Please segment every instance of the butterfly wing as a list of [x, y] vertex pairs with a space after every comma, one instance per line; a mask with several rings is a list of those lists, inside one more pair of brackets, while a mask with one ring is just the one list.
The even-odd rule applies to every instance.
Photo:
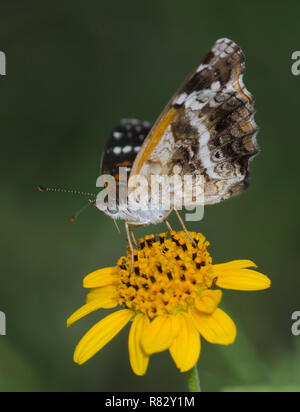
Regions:
[[118, 182], [119, 170], [120, 166], [126, 168], [129, 175], [130, 174], [133, 164], [137, 155], [140, 150], [142, 145], [151, 129], [151, 123], [144, 121], [144, 122], [134, 119], [122, 119], [116, 128], [112, 131], [105, 150], [102, 157], [100, 175], [110, 175], [115, 177]]
[[[144, 121], [144, 122], [134, 119], [122, 119], [116, 128], [112, 132], [109, 139], [101, 160], [100, 177], [105, 175], [114, 177], [115, 185], [112, 186], [108, 185], [107, 190], [111, 197], [112, 204], [109, 203], [109, 197], [104, 200], [107, 207], [106, 209], [102, 210], [110, 216], [116, 218], [129, 219], [132, 217], [124, 213], [123, 215], [119, 210], [121, 189], [127, 187], [130, 173], [136, 157], [142, 145], [151, 129], [151, 123]], [[120, 173], [122, 170], [122, 176]]]
[[[203, 176], [204, 180], [204, 204], [214, 204], [241, 192], [247, 187], [248, 182], [250, 161], [259, 151], [256, 139], [258, 129], [254, 119], [254, 101], [251, 95], [246, 89], [243, 82], [243, 76], [245, 68], [245, 57], [240, 47], [235, 43], [227, 39], [219, 39], [202, 61], [184, 83], [172, 99], [150, 132], [133, 164], [131, 176], [142, 174], [149, 179], [152, 174], [159, 174], [169, 176], [173, 176], [174, 166], [180, 166], [180, 175]], [[175, 194], [174, 205], [182, 203], [182, 198], [177, 199]]]

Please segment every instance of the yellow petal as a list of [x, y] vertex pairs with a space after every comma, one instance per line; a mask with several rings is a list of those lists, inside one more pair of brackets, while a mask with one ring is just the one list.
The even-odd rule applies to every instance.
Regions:
[[173, 359], [176, 365], [180, 370], [182, 372], [186, 372], [193, 368], [198, 361], [200, 355], [201, 347], [200, 337], [199, 333], [195, 327], [189, 315], [185, 313], [177, 315], [177, 319], [180, 326], [180, 331], [170, 348], [170, 352]]
[[69, 327], [79, 320], [93, 312], [102, 308], [101, 304], [98, 303], [100, 302], [94, 301], [91, 302], [83, 306], [70, 316], [67, 321], [67, 327]]
[[231, 269], [222, 270], [222, 268], [216, 270], [214, 265], [213, 270], [214, 276], [217, 278], [216, 285], [222, 288], [226, 289], [248, 291], [253, 291], [264, 290], [270, 288], [271, 284], [270, 279], [266, 276], [256, 271], [248, 269]]
[[116, 277], [114, 274], [114, 267], [107, 267], [109, 268], [104, 268], [91, 273], [84, 279], [84, 288], [88, 288], [89, 289], [93, 288], [106, 286], [115, 283], [116, 279]]
[[144, 328], [149, 322], [148, 317], [142, 314], [138, 314], [135, 318], [131, 327], [129, 335], [129, 356], [132, 369], [137, 376], [143, 376], [146, 372], [148, 367], [149, 361], [149, 356], [145, 354], [142, 348], [141, 343], [141, 338]]
[[236, 260], [225, 263], [213, 265], [214, 269], [217, 270], [221, 272], [229, 270], [234, 270], [246, 268], [257, 268], [257, 266], [253, 261], [249, 260]]
[[102, 309], [110, 309], [118, 306], [118, 301], [116, 295], [116, 291], [113, 286], [110, 286], [92, 290], [87, 296], [87, 303], [75, 312], [67, 321], [67, 326], [69, 327], [76, 322], [84, 317], [97, 310]]
[[220, 303], [223, 295], [221, 290], [206, 290], [200, 296], [195, 299], [195, 305], [197, 309], [201, 312], [207, 313], [210, 314], [214, 312]]
[[150, 355], [156, 353], [161, 352], [169, 348], [173, 342], [175, 338], [179, 332], [179, 326], [176, 317], [171, 315], [162, 315], [155, 318], [152, 322], [145, 325], [142, 336], [142, 346], [146, 354]]
[[87, 303], [92, 302], [90, 301], [97, 300], [100, 304], [100, 301], [102, 305], [101, 308], [105, 308], [107, 309], [115, 307], [117, 304], [117, 292], [115, 286], [110, 285], [105, 287], [97, 288], [92, 289], [90, 293], [88, 293], [87, 298]]
[[236, 326], [232, 320], [225, 312], [220, 309], [216, 309], [214, 313], [210, 315], [199, 312], [197, 309], [193, 308], [189, 311], [196, 327], [202, 336], [209, 342], [214, 344], [229, 345], [235, 342], [237, 334]]
[[79, 343], [75, 351], [74, 356], [74, 361], [80, 365], [86, 362], [92, 357], [99, 351], [122, 330], [131, 319], [134, 315], [134, 313], [128, 309], [124, 309], [116, 312], [108, 316], [103, 319], [92, 328], [82, 339]]

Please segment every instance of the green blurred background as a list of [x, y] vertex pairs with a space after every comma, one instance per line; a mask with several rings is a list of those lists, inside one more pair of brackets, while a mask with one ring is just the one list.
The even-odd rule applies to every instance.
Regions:
[[[1, 186], [1, 265], [0, 310], [7, 314], [7, 337], [0, 336], [0, 391], [179, 391], [187, 389], [185, 378], [177, 370], [167, 353], [153, 356], [146, 377], [135, 377], [129, 367], [126, 329], [86, 365], [79, 367], [72, 362], [73, 349], [81, 337], [94, 323], [105, 315], [105, 310], [94, 314], [67, 330], [66, 318], [84, 302], [83, 277], [97, 268], [114, 265], [125, 249], [125, 243], [116, 232], [111, 220], [92, 208], [72, 226], [67, 219], [85, 203], [84, 199], [63, 195], [42, 195], [35, 190], [37, 184], [67, 187], [94, 191], [101, 154], [110, 131], [122, 116], [154, 121], [180, 83], [217, 39], [226, 36], [239, 43], [247, 56], [246, 85], [256, 98], [257, 121], [261, 129], [258, 139], [263, 153], [253, 162], [251, 188], [240, 197], [206, 209], [205, 221], [190, 225], [192, 229], [203, 232], [213, 244], [210, 249], [216, 263], [238, 258], [249, 258], [257, 262], [261, 271], [271, 277], [273, 284], [271, 291], [255, 293], [226, 292], [222, 306], [238, 324], [239, 336], [234, 346], [225, 348], [204, 343], [199, 366], [203, 389], [209, 391], [243, 388], [264, 388], [268, 390], [300, 390], [300, 339], [291, 335], [291, 313], [300, 309], [299, 242], [299, 105], [300, 77], [291, 75], [292, 53], [300, 48], [299, 23], [300, 1], [272, 2], [170, 0], [136, 1], [21, 1], [11, 0], [0, 2], [0, 49], [7, 53], [7, 77], [0, 76]], [[162, 231], [161, 227], [148, 227], [137, 234]]]

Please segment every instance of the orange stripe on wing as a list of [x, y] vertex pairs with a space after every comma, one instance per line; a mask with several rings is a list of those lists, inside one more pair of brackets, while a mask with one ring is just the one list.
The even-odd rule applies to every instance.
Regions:
[[142, 155], [139, 160], [135, 169], [136, 174], [139, 174], [142, 168], [142, 167], [149, 157], [165, 133], [170, 124], [173, 120], [177, 112], [175, 109], [170, 109], [162, 119], [154, 131], [147, 145], [143, 151]]

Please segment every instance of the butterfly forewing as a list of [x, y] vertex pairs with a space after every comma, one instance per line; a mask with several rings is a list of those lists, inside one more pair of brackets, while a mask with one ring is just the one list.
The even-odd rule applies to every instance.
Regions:
[[119, 171], [120, 167], [126, 168], [128, 173], [130, 173], [133, 164], [137, 155], [141, 148], [141, 147], [151, 128], [151, 123], [144, 121], [144, 122], [134, 119], [122, 119], [119, 124], [112, 132], [107, 144], [101, 163], [101, 175], [107, 174], [113, 176], [118, 180]]

